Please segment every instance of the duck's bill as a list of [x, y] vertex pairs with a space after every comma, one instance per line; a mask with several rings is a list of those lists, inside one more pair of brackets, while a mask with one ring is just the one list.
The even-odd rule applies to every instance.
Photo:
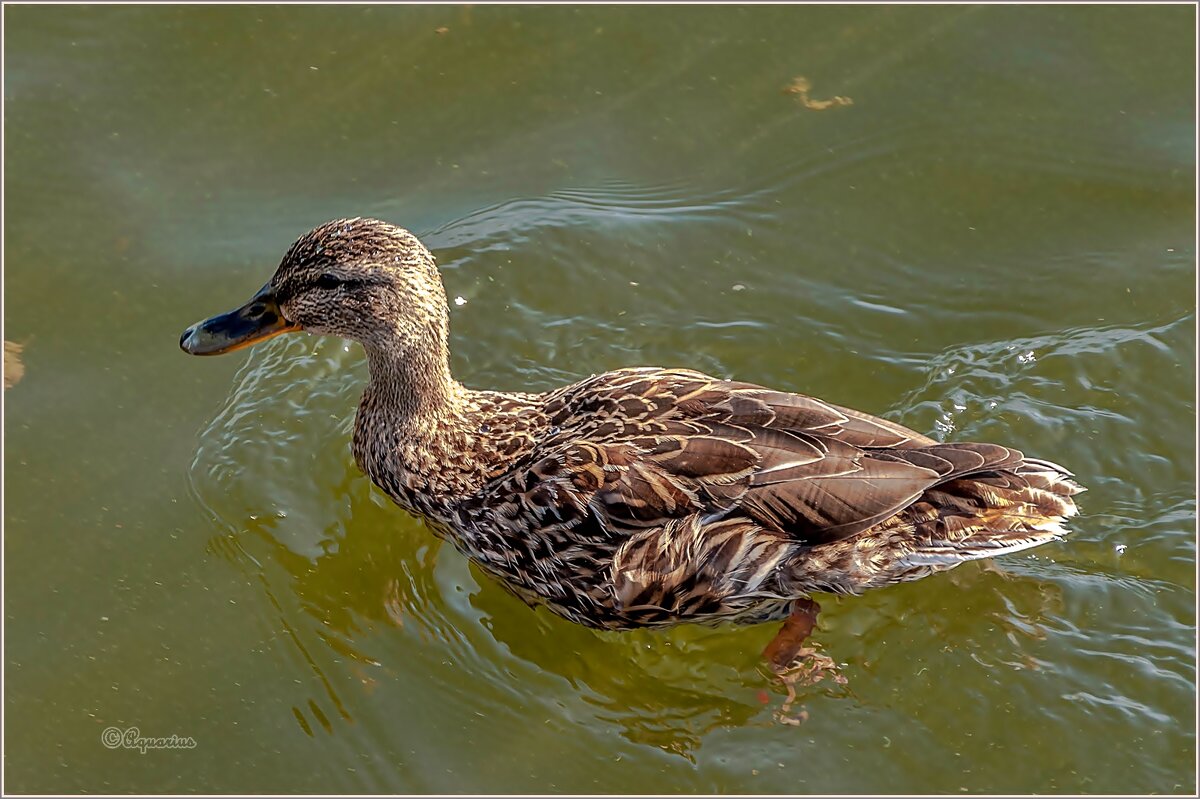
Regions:
[[300, 326], [286, 320], [281, 312], [268, 284], [243, 306], [231, 312], [213, 317], [198, 323], [185, 330], [180, 339], [181, 350], [194, 355], [216, 355], [231, 352], [286, 332], [299, 330]]

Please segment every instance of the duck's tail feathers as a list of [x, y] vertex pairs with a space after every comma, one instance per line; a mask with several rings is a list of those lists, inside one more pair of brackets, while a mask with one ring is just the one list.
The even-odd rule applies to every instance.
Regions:
[[967, 476], [946, 482], [931, 489], [914, 506], [914, 549], [900, 560], [903, 568], [948, 568], [963, 562], [1018, 552], [1063, 538], [1068, 533], [1063, 522], [1079, 513], [1073, 497], [1085, 490], [1067, 470], [1052, 462], [1023, 457], [1020, 462], [1006, 469]]
[[1020, 552], [1043, 544], [1062, 539], [1068, 532], [1059, 524], [1054, 524], [1044, 530], [1022, 536], [1011, 535], [1001, 538], [989, 533], [968, 537], [947, 546], [927, 545], [904, 556], [901, 561], [901, 567], [939, 567], [948, 568], [964, 562]]

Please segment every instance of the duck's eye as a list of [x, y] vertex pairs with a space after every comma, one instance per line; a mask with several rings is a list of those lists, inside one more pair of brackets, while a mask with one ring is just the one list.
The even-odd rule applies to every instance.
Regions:
[[334, 289], [341, 285], [341, 281], [335, 275], [328, 273], [324, 273], [317, 279], [316, 284], [319, 288], [326, 289]]

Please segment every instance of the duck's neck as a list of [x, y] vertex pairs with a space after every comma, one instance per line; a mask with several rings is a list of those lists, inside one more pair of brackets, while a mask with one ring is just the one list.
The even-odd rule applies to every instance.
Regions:
[[363, 398], [371, 400], [371, 412], [394, 429], [399, 429], [410, 435], [436, 435], [442, 426], [455, 424], [461, 414], [463, 400], [466, 390], [451, 375], [448, 360], [448, 349], [444, 333], [418, 347], [404, 346], [397, 340], [364, 343], [371, 378]]
[[444, 335], [416, 338], [423, 346], [404, 345], [415, 339], [399, 337], [381, 342], [364, 342], [370, 375], [355, 421], [352, 450], [358, 464], [372, 481], [404, 508], [432, 519], [443, 519], [453, 503], [477, 482], [462, 454], [470, 449], [470, 392], [451, 377]]

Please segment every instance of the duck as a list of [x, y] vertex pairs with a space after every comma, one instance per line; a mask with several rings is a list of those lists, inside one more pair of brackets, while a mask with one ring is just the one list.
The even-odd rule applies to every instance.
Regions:
[[378, 219], [350, 218], [323, 223], [293, 242], [269, 281], [241, 307], [187, 327], [179, 342], [185, 353], [206, 356], [232, 352], [284, 333], [300, 331], [352, 340], [362, 345], [370, 372], [354, 421], [351, 448], [356, 464], [375, 485], [517, 597], [587, 627], [616, 630], [698, 623], [785, 621], [764, 655], [780, 668], [792, 659], [816, 624], [816, 593], [852, 595], [949, 570], [969, 561], [1016, 553], [1062, 538], [1082, 487], [1065, 468], [1007, 446], [981, 442], [942, 442], [888, 420], [798, 393], [715, 377], [687, 368], [637, 367], [604, 372], [546, 392], [517, 393], [468, 388], [454, 378], [449, 367], [449, 308], [435, 258], [413, 233]]

